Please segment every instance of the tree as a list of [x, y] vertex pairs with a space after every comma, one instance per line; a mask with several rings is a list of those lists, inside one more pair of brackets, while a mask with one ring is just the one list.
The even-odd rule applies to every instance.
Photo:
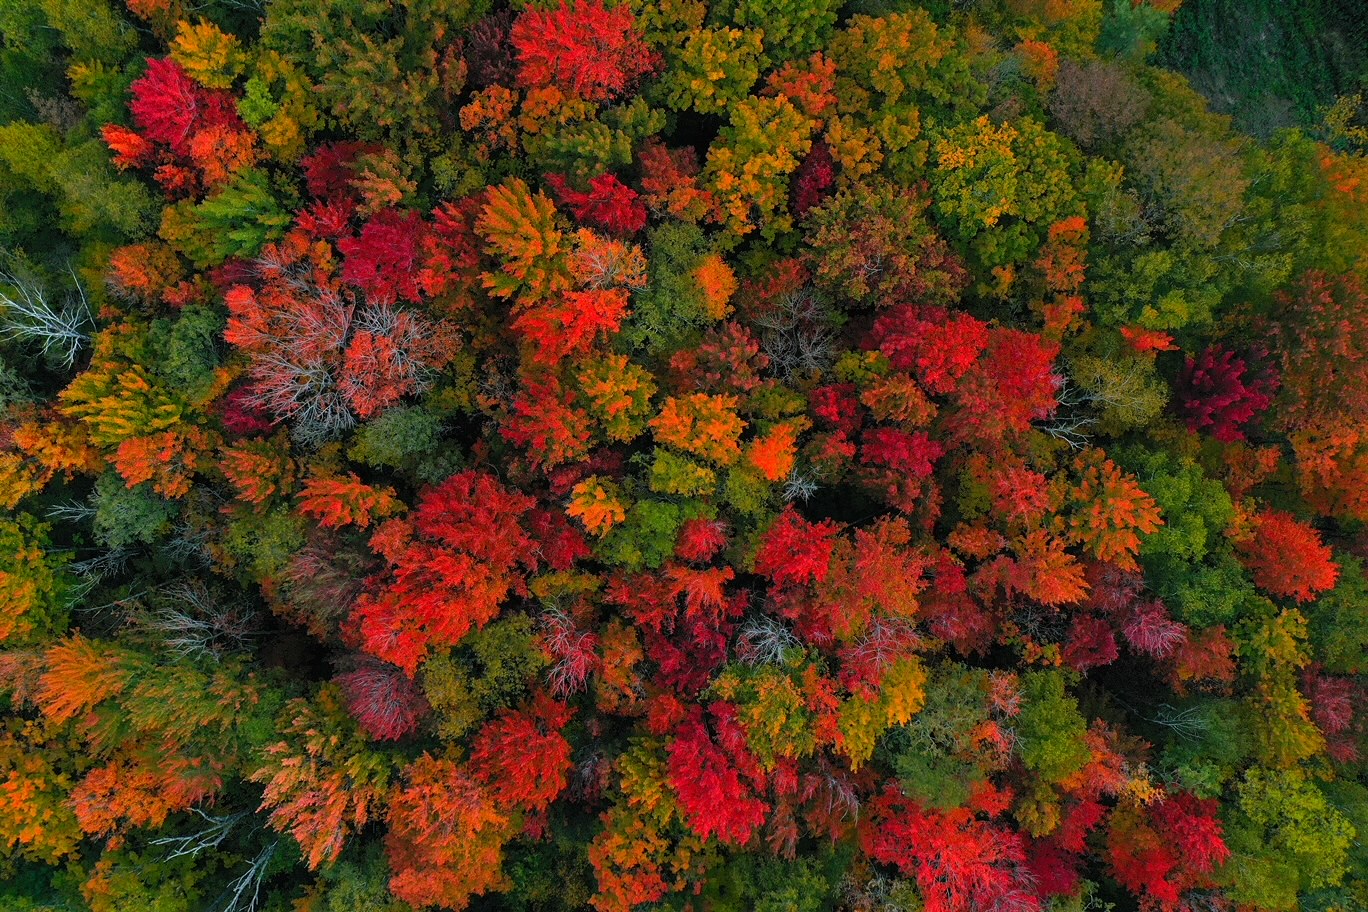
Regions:
[[212, 445], [210, 436], [195, 427], [183, 427], [143, 437], [128, 438], [120, 444], [112, 461], [114, 466], [130, 488], [150, 481], [155, 492], [169, 499], [178, 499], [190, 491], [191, 476], [208, 462], [203, 453]]
[[503, 845], [512, 834], [509, 818], [501, 813], [474, 779], [454, 762], [424, 754], [404, 770], [404, 785], [394, 792], [389, 807], [387, 846], [392, 871], [389, 887], [396, 897], [419, 907], [439, 906], [463, 910], [472, 897], [508, 887], [502, 871]]
[[1262, 889], [1275, 896], [1272, 886], [1260, 880], [1261, 867], [1274, 866], [1283, 883], [1276, 892], [1295, 897], [1299, 890], [1337, 885], [1346, 873], [1348, 847], [1356, 832], [1352, 824], [1300, 770], [1274, 770], [1252, 767], [1238, 783], [1238, 813], [1227, 836], [1232, 852], [1251, 854], [1249, 861], [1232, 866], [1234, 896], [1251, 901], [1263, 901], [1251, 893]]
[[1359, 279], [1311, 271], [1302, 276], [1292, 290], [1279, 293], [1274, 339], [1281, 362], [1282, 384], [1277, 406], [1276, 425], [1290, 434], [1298, 462], [1299, 485], [1306, 499], [1319, 511], [1337, 516], [1360, 517], [1368, 514], [1361, 481], [1368, 466], [1361, 434], [1357, 431], [1368, 408], [1363, 390], [1368, 389], [1368, 361], [1361, 356], [1363, 340], [1368, 337], [1368, 324], [1363, 317], [1364, 290]]
[[345, 257], [342, 273], [342, 280], [363, 289], [371, 303], [389, 304], [400, 298], [414, 303], [420, 299], [418, 276], [420, 249], [424, 246], [427, 227], [418, 213], [387, 208], [368, 219], [357, 237], [343, 237], [337, 245]]
[[693, 110], [701, 114], [717, 114], [746, 99], [759, 77], [764, 54], [763, 43], [764, 32], [754, 28], [693, 29], [682, 40], [681, 45], [667, 50], [666, 75], [659, 81], [657, 91], [663, 96], [665, 104], [676, 110]]
[[632, 235], [646, 226], [647, 209], [635, 191], [623, 184], [612, 173], [605, 173], [590, 180], [588, 191], [575, 191], [563, 175], [548, 175], [546, 179], [562, 204], [569, 206], [576, 219], [615, 235]]
[[506, 596], [524, 589], [521, 571], [535, 568], [539, 560], [531, 548], [532, 541], [522, 523], [536, 501], [507, 489], [493, 476], [472, 470], [456, 474], [421, 497], [409, 520], [390, 520], [378, 528], [371, 545], [384, 556], [391, 569], [382, 586], [358, 599], [353, 618], [366, 649], [379, 658], [401, 667], [412, 677], [420, 661], [434, 648], [456, 644], [472, 630], [481, 628], [496, 617]]
[[557, 225], [555, 208], [549, 199], [539, 191], [534, 196], [524, 182], [515, 178], [488, 190], [485, 204], [475, 224], [475, 229], [488, 243], [488, 252], [498, 255], [504, 261], [499, 273], [486, 273], [483, 278], [484, 286], [499, 297], [525, 296], [535, 300], [547, 297], [568, 287], [569, 281], [563, 233]]
[[1213, 436], [1219, 441], [1230, 443], [1245, 439], [1241, 427], [1269, 408], [1277, 385], [1277, 376], [1266, 369], [1244, 380], [1250, 365], [1231, 351], [1208, 346], [1197, 358], [1187, 357], [1178, 393], [1185, 420], [1189, 428], [1196, 431], [1211, 427]]
[[345, 478], [313, 477], [307, 480], [296, 496], [300, 502], [299, 508], [302, 513], [315, 517], [324, 528], [335, 528], [351, 524], [366, 529], [373, 519], [388, 516], [402, 508], [392, 488], [376, 488], [366, 485], [352, 472]]
[[1126, 159], [1143, 195], [1156, 209], [1162, 226], [1172, 239], [1202, 248], [1214, 248], [1243, 209], [1243, 198], [1249, 186], [1248, 179], [1242, 174], [1239, 159], [1240, 141], [1217, 130], [1194, 130], [1173, 119], [1164, 118], [1148, 124], [1144, 131], [1137, 131]]
[[149, 140], [170, 146], [174, 151], [183, 154], [189, 151], [189, 143], [196, 132], [212, 125], [234, 126], [239, 123], [230, 95], [225, 92], [211, 91], [195, 83], [174, 59], [148, 60], [148, 72], [131, 86], [133, 98], [129, 106], [134, 119]]
[[383, 808], [392, 774], [391, 759], [374, 751], [346, 711], [338, 688], [325, 684], [312, 700], [295, 699], [282, 712], [280, 730], [285, 739], [266, 746], [260, 759], [261, 765], [249, 774], [250, 781], [264, 783], [261, 810], [270, 810], [270, 825], [278, 831], [288, 832], [297, 840], [310, 869], [337, 859], [349, 835], [367, 824], [374, 812]]
[[607, 101], [625, 93], [642, 77], [652, 71], [656, 64], [654, 53], [643, 42], [630, 9], [626, 5], [607, 10], [599, 0], [577, 0], [572, 8], [562, 1], [559, 8], [547, 11], [531, 9], [525, 11], [513, 22], [508, 38], [518, 54], [520, 84], [530, 87], [553, 85], [593, 101]]
[[1155, 532], [1162, 523], [1159, 510], [1154, 500], [1134, 479], [1123, 475], [1117, 466], [1094, 449], [1077, 458], [1074, 467], [1081, 475], [1079, 486], [1072, 491], [1071, 498], [1079, 507], [1079, 511], [1071, 520], [1071, 532], [1078, 541], [1091, 549], [1098, 560], [1111, 561], [1123, 569], [1132, 570], [1138, 568], [1134, 557], [1141, 549], [1141, 536]]
[[1026, 433], [1034, 422], [1048, 417], [1057, 409], [1060, 385], [1053, 366], [1060, 349], [1059, 344], [1032, 333], [1003, 328], [989, 331], [987, 347], [983, 355], [963, 376], [955, 392], [961, 410], [956, 416], [960, 435], [973, 439], [994, 440], [1009, 435]]
[[1178, 908], [1183, 891], [1213, 884], [1215, 879], [1210, 876], [1231, 854], [1223, 839], [1223, 826], [1215, 816], [1216, 801], [1200, 800], [1186, 793], [1166, 797], [1146, 808], [1144, 813], [1122, 810], [1110, 816], [1107, 838], [1109, 859], [1118, 881], [1134, 894], [1149, 899], [1160, 908]]
[[511, 326], [529, 342], [528, 349], [532, 360], [552, 364], [572, 355], [587, 355], [599, 338], [615, 334], [629, 314], [627, 290], [621, 288], [563, 292], [554, 302], [544, 302], [522, 309]]
[[570, 719], [573, 710], [544, 696], [540, 696], [524, 709], [505, 711], [483, 727], [475, 739], [469, 763], [473, 776], [487, 788], [492, 799], [504, 807], [543, 810], [565, 789], [571, 764], [571, 747], [560, 731]]
[[60, 557], [49, 552], [48, 528], [26, 513], [16, 513], [10, 518], [0, 519], [0, 602], [0, 641], [12, 646], [46, 639], [64, 632], [66, 624], [63, 595], [69, 583], [60, 568]]
[[240, 42], [235, 35], [223, 31], [206, 19], [200, 19], [198, 23], [180, 21], [176, 37], [171, 41], [172, 57], [192, 79], [209, 89], [229, 89], [244, 67], [245, 61]]
[[288, 493], [293, 487], [295, 466], [279, 442], [248, 440], [234, 446], [225, 447], [220, 454], [218, 468], [236, 491], [239, 500], [261, 508], [277, 495]]
[[1079, 203], [1072, 182], [1073, 158], [1060, 140], [1033, 119], [994, 126], [986, 116], [946, 131], [936, 142], [933, 153], [936, 163], [933, 180], [937, 212], [961, 241], [972, 245], [975, 254], [986, 267], [1004, 267], [1030, 260], [1045, 239], [1048, 226], [1078, 213]]
[[585, 362], [578, 376], [579, 386], [590, 401], [590, 411], [603, 427], [608, 439], [624, 442], [630, 441], [644, 432], [647, 420], [651, 414], [650, 400], [658, 388], [652, 375], [641, 365], [631, 361], [624, 355], [606, 354], [599, 358]]
[[938, 394], [951, 393], [957, 383], [974, 365], [989, 345], [990, 335], [986, 323], [966, 314], [952, 314], [939, 309], [921, 309], [908, 305], [893, 308], [875, 322], [871, 340], [888, 359], [893, 368], [910, 372], [929, 393]]
[[1237, 544], [1245, 564], [1253, 574], [1256, 584], [1270, 593], [1302, 602], [1310, 601], [1319, 592], [1333, 588], [1340, 570], [1332, 560], [1331, 550], [1321, 542], [1319, 534], [1308, 525], [1283, 512], [1268, 510], [1256, 517], [1251, 537]]
[[25, 859], [54, 863], [76, 854], [84, 833], [69, 800], [75, 759], [71, 745], [58, 735], [57, 726], [32, 723], [11, 717], [0, 732], [0, 771], [7, 786], [0, 794], [0, 806], [6, 813], [0, 819], [0, 838], [6, 851]]
[[845, 294], [883, 306], [906, 306], [913, 300], [926, 308], [954, 304], [968, 281], [964, 266], [925, 216], [932, 201], [921, 193], [884, 180], [871, 179], [838, 191], [834, 196], [807, 214], [805, 223], [815, 255], [817, 276]]
[[792, 506], [788, 506], [766, 532], [755, 558], [755, 571], [767, 576], [779, 585], [801, 585], [811, 582], [820, 582], [826, 579], [835, 545], [833, 540], [839, 528], [829, 521], [812, 523], [802, 518]]
[[695, 149], [688, 148], [671, 149], [653, 138], [644, 143], [638, 153], [642, 172], [641, 187], [648, 206], [654, 211], [662, 211], [695, 223], [713, 210], [712, 194], [699, 186], [698, 176], [700, 169]]
[[[267, 249], [255, 269], [261, 288], [235, 284], [224, 293], [230, 316], [223, 337], [249, 354], [253, 383], [252, 401], [280, 419], [292, 419], [296, 436], [307, 442], [321, 442], [353, 426], [358, 417], [372, 417], [427, 384], [430, 370], [448, 363], [458, 344], [451, 334], [420, 315], [381, 304], [358, 307], [353, 298], [316, 265], [311, 252], [293, 240]], [[305, 272], [302, 281], [294, 272]]]
[[788, 208], [788, 181], [810, 149], [813, 123], [783, 96], [774, 98], [748, 98], [730, 107], [728, 123], [709, 148], [705, 173], [707, 188], [716, 198], [726, 229], [738, 238], [758, 229], [767, 238], [789, 229], [792, 221]]
[[1022, 760], [1029, 768], [1038, 772], [1046, 781], [1060, 782], [1082, 769], [1092, 757], [1084, 739], [1087, 731], [1085, 720], [1079, 713], [1077, 701], [1065, 693], [1063, 676], [1056, 671], [1037, 671], [1026, 674], [1023, 679], [1021, 712], [1016, 724]]
[[1034, 910], [1040, 907], [1025, 866], [1025, 839], [1006, 827], [978, 820], [969, 809], [958, 809], [945, 813], [923, 807], [890, 785], [874, 802], [872, 819], [862, 826], [861, 845], [875, 861], [896, 866], [905, 876], [914, 877], [924, 896], [928, 912], [969, 912], [976, 909], [1007, 908]]
[[1101, 60], [1082, 62], [1067, 58], [1060, 63], [1055, 89], [1050, 95], [1048, 110], [1054, 122], [1081, 147], [1088, 150], [1111, 148], [1145, 117], [1150, 102], [1146, 94], [1118, 63]]
[[159, 236], [200, 268], [216, 266], [231, 258], [250, 258], [258, 255], [271, 242], [281, 239], [291, 218], [264, 170], [256, 167], [242, 167], [211, 195], [194, 205], [188, 199], [164, 210]]
[[567, 514], [580, 520], [589, 532], [599, 535], [604, 534], [617, 524], [626, 520], [626, 509], [618, 494], [618, 488], [613, 482], [592, 476], [577, 484], [571, 491], [572, 498]]
[[583, 458], [588, 452], [593, 433], [593, 421], [588, 411], [579, 406], [574, 390], [563, 387], [555, 374], [543, 378], [529, 379], [511, 403], [510, 416], [504, 420], [499, 430], [502, 437], [510, 442], [527, 448], [533, 464], [550, 468]]
[[366, 658], [358, 662], [355, 668], [337, 676], [334, 680], [341, 690], [350, 712], [367, 735], [376, 741], [397, 740], [413, 733], [431, 710], [421, 690], [401, 669], [389, 664]]
[[733, 463], [741, 454], [739, 439], [747, 424], [734, 413], [739, 401], [736, 396], [721, 396], [696, 393], [685, 397], [672, 397], [666, 400], [658, 416], [650, 424], [658, 441], [724, 466]]
[[701, 707], [696, 707], [691, 715], [680, 727], [669, 748], [670, 783], [691, 829], [702, 839], [716, 837], [723, 842], [746, 845], [764, 820], [770, 806], [755, 794], [766, 783], [759, 763], [746, 745], [745, 731], [737, 721], [737, 709], [729, 703], [719, 702], [707, 707], [714, 731], [710, 732]]

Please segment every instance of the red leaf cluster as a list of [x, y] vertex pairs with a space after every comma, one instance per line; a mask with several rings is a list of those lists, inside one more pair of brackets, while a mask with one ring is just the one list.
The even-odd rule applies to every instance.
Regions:
[[1179, 404], [1188, 427], [1195, 431], [1210, 428], [1215, 439], [1228, 443], [1245, 439], [1241, 428], [1271, 406], [1277, 380], [1270, 370], [1251, 376], [1246, 362], [1231, 351], [1214, 346], [1205, 349], [1196, 359], [1188, 356], [1177, 390]]
[[680, 727], [669, 748], [670, 783], [693, 831], [703, 838], [716, 837], [723, 842], [740, 845], [748, 843], [769, 812], [769, 805], [755, 794], [766, 782], [758, 761], [746, 746], [745, 733], [736, 719], [736, 708], [730, 704], [718, 701], [707, 709], [715, 735], [710, 733], [701, 707], [695, 705], [689, 717]]
[[392, 520], [380, 528], [373, 543], [389, 560], [393, 568], [387, 582], [377, 591], [362, 596], [354, 612], [360, 638], [367, 651], [404, 669], [411, 676], [430, 648], [457, 644], [471, 629], [481, 628], [498, 615], [502, 602], [510, 593], [524, 591], [522, 571], [536, 568], [538, 561], [532, 540], [521, 523], [535, 505], [535, 499], [509, 490], [492, 475], [471, 470], [460, 473], [423, 495], [410, 520]]
[[621, 5], [607, 10], [600, 0], [576, 0], [573, 9], [562, 0], [559, 8], [550, 10], [531, 8], [521, 14], [511, 27], [510, 40], [518, 55], [520, 82], [526, 87], [554, 86], [592, 101], [607, 101], [622, 94], [638, 80], [655, 68], [658, 58], [639, 33], [629, 6]]

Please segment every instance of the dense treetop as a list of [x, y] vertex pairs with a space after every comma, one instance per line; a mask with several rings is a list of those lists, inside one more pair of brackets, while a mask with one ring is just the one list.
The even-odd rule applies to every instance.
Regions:
[[1368, 140], [1359, 97], [1330, 98], [1306, 126], [1250, 137], [1153, 56], [1181, 0], [517, 0], [0, 0], [0, 908], [22, 912], [407, 912], [412, 909], [940, 912], [1352, 912], [1368, 905]]

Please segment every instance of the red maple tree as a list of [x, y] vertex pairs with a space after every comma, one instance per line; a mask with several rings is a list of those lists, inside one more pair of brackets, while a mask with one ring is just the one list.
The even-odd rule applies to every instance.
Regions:
[[715, 735], [710, 734], [701, 706], [696, 706], [678, 731], [669, 748], [670, 783], [693, 831], [705, 839], [715, 836], [723, 842], [742, 845], [748, 843], [769, 812], [769, 805], [755, 793], [765, 785], [765, 778], [757, 759], [746, 746], [744, 731], [737, 720], [735, 706], [718, 701], [707, 709]]
[[623, 5], [607, 9], [600, 0], [577, 0], [572, 8], [562, 1], [558, 8], [549, 10], [529, 8], [513, 23], [509, 38], [517, 52], [519, 64], [519, 82], [528, 87], [553, 85], [592, 101], [607, 101], [621, 94], [640, 78], [655, 68], [659, 56], [643, 41], [629, 6]]
[[944, 812], [924, 807], [904, 794], [893, 784], [874, 803], [873, 812], [861, 832], [864, 849], [876, 861], [896, 866], [904, 875], [915, 878], [924, 895], [926, 912], [978, 912], [989, 909], [1037, 910], [1040, 905], [1026, 863], [1025, 840], [1021, 835], [1005, 827], [978, 819], [970, 808], [958, 808]]
[[575, 190], [564, 175], [550, 174], [545, 177], [561, 203], [568, 206], [577, 220], [617, 235], [631, 235], [644, 228], [647, 220], [647, 209], [637, 193], [609, 172], [590, 179], [587, 191]]
[[574, 710], [542, 694], [521, 710], [503, 710], [497, 718], [485, 724], [475, 739], [470, 759], [471, 771], [499, 804], [533, 810], [545, 809], [565, 789], [571, 764], [571, 746], [560, 731], [571, 718]]
[[1338, 566], [1333, 562], [1331, 549], [1323, 544], [1319, 534], [1314, 528], [1283, 512], [1266, 510], [1257, 517], [1252, 536], [1236, 544], [1245, 564], [1253, 575], [1256, 585], [1270, 593], [1302, 602], [1310, 601], [1319, 592], [1333, 588], [1338, 577]]
[[379, 528], [371, 544], [391, 562], [391, 574], [378, 590], [361, 596], [354, 611], [359, 639], [369, 652], [404, 669], [411, 676], [431, 647], [455, 644], [472, 629], [482, 627], [498, 615], [503, 600], [511, 593], [525, 591], [523, 572], [537, 567], [538, 561], [532, 539], [521, 523], [535, 505], [535, 499], [508, 490], [496, 477], [472, 470], [457, 474], [423, 495], [411, 519], [391, 520]]

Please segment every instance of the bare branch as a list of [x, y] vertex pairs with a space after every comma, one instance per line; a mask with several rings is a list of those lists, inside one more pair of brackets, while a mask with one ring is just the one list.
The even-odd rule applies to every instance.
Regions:
[[205, 821], [205, 825], [192, 833], [180, 836], [159, 838], [151, 841], [152, 845], [169, 847], [169, 851], [166, 857], [168, 861], [181, 857], [194, 857], [204, 851], [216, 849], [227, 837], [240, 820], [248, 816], [246, 811], [225, 815], [210, 815], [195, 807], [193, 811]]
[[39, 343], [44, 353], [59, 358], [64, 368], [72, 368], [79, 352], [89, 344], [94, 321], [80, 285], [76, 282], [76, 295], [67, 297], [59, 306], [50, 302], [43, 289], [35, 283], [9, 273], [0, 273], [0, 283], [13, 287], [13, 293], [0, 290], [0, 335], [20, 340]]

